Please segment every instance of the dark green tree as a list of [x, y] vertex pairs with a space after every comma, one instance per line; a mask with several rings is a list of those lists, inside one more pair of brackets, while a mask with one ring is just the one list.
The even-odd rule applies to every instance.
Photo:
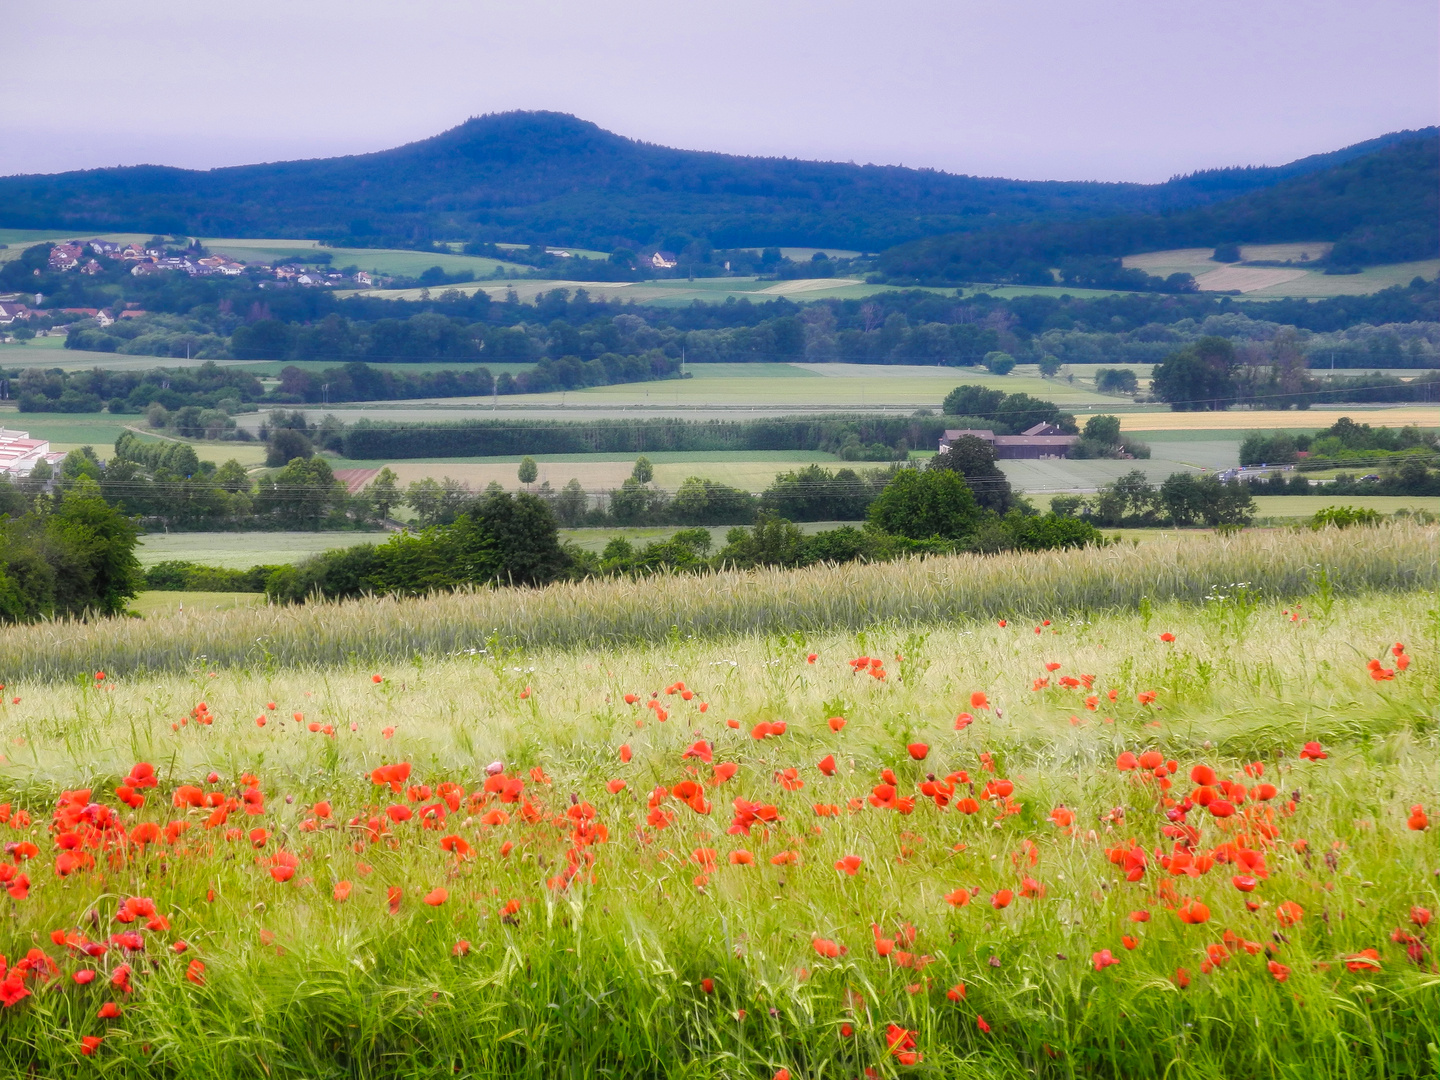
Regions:
[[942, 468], [921, 470], [901, 469], [872, 504], [868, 516], [870, 522], [886, 533], [911, 540], [944, 539], [962, 539], [973, 533], [981, 518], [981, 510], [960, 472]]
[[935, 456], [928, 465], [929, 470], [950, 470], [963, 476], [980, 507], [1003, 515], [1011, 508], [1015, 501], [1010, 483], [1003, 472], [996, 464], [995, 452], [991, 444], [975, 436], [962, 436], [953, 440], [946, 450]]
[[1170, 404], [1173, 411], [1198, 411], [1223, 410], [1234, 404], [1236, 396], [1235, 371], [1237, 364], [1234, 348], [1228, 339], [1208, 335], [1170, 355], [1152, 370], [1152, 390], [1157, 398]]

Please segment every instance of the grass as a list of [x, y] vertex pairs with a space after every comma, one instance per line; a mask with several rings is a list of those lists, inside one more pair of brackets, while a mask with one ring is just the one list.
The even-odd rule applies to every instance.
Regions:
[[1177, 412], [1163, 411], [1127, 412], [1116, 410], [1121, 419], [1122, 430], [1143, 438], [1148, 432], [1191, 431], [1225, 431], [1246, 432], [1254, 430], [1317, 430], [1331, 426], [1342, 416], [1349, 416], [1361, 422], [1392, 427], [1411, 425], [1433, 427], [1440, 423], [1440, 407], [1420, 405], [1367, 406], [1363, 405], [1348, 405], [1343, 407], [1288, 411], [1234, 410], [1222, 412]]
[[[938, 411], [945, 395], [960, 384], [982, 385], [1039, 396], [1068, 408], [1117, 411], [1129, 401], [1100, 395], [1082, 385], [1040, 378], [1032, 365], [1026, 373], [997, 376], [967, 368], [912, 365], [808, 364], [762, 364], [752, 365], [691, 363], [687, 367], [690, 378], [594, 387], [571, 391], [507, 396], [501, 400], [503, 410], [564, 405], [575, 407], [721, 409], [729, 411], [739, 408], [770, 410], [783, 407], [799, 410], [880, 409], [909, 412], [920, 407]], [[467, 404], [489, 409], [491, 397], [445, 400], [445, 406], [430, 411], [451, 413]], [[401, 403], [384, 403], [379, 407], [400, 410]], [[405, 407], [411, 412], [424, 409], [421, 405]]]
[[[921, 626], [877, 623], [878, 607], [845, 631], [804, 617], [736, 626], [730, 638], [659, 633], [652, 644], [571, 647], [541, 636], [522, 654], [470, 637], [479, 650], [415, 656], [396, 615], [403, 606], [416, 630], [454, 617], [453, 601], [327, 609], [178, 615], [138, 627], [190, 646], [209, 629], [248, 641], [266, 616], [308, 635], [387, 625], [394, 659], [285, 649], [182, 660], [139, 677], [95, 679], [77, 642], [100, 627], [10, 631], [0, 785], [14, 842], [37, 846], [0, 938], [11, 963], [36, 948], [59, 969], [21, 982], [31, 995], [0, 1012], [0, 1062], [6, 1074], [198, 1077], [773, 1077], [887, 1076], [1367, 1079], [1433, 1075], [1439, 1009], [1429, 933], [1409, 921], [1412, 907], [1437, 907], [1434, 838], [1405, 827], [1411, 804], [1436, 809], [1437, 624], [1427, 593], [1313, 593], [1298, 560], [1263, 581], [1265, 599], [1172, 603], [1158, 562], [1132, 574], [1156, 599], [1138, 611], [1068, 617], [1070, 600], [998, 561], [879, 568], [904, 593], [918, 573], [1000, 570], [1034, 616], [1005, 626], [952, 613]], [[1193, 788], [1187, 774], [1203, 763], [1251, 794], [1231, 819], [1190, 810], [1196, 854], [1250, 851], [1264, 859], [1253, 893], [1238, 892], [1224, 861], [1197, 877], [1166, 873], [1158, 858], [1177, 848], [1162, 810]], [[1216, 570], [1263, 571], [1287, 553], [1245, 538], [1193, 548], [1187, 570], [1203, 550]], [[1361, 588], [1374, 550], [1334, 533], [1302, 555], [1336, 561], [1336, 584]], [[865, 592], [865, 570], [753, 579], [784, 608], [802, 587]], [[689, 580], [626, 586], [663, 621], [699, 586], [709, 606], [725, 595]], [[91, 838], [94, 865], [57, 876], [54, 831]], [[159, 784], [132, 810], [111, 794], [137, 761], [154, 763]], [[1118, 754], [1154, 749], [1177, 764], [1164, 780], [1116, 768]], [[1403, 640], [1415, 663], [1387, 683], [1370, 680], [1365, 663]], [[66, 931], [99, 941], [133, 931], [95, 959], [51, 941]], [[1086, 710], [1084, 692], [1031, 685], [1090, 672], [1098, 709]], [[116, 921], [125, 897], [146, 897], [164, 922]], [[1147, 857], [1134, 882], [1106, 854], [1135, 842]], [[174, 805], [180, 784], [216, 794], [221, 811]], [[1435, 534], [1394, 532], [1384, 548], [1414, 556]], [[927, 772], [955, 777], [953, 798], [929, 799], [919, 788]], [[392, 791], [371, 782], [373, 769], [403, 761], [411, 771]], [[45, 636], [58, 663], [44, 671], [29, 660], [29, 635]], [[91, 802], [118, 812], [117, 830], [77, 817]], [[1209, 908], [1205, 924], [1182, 924], [1176, 910], [1192, 896]], [[681, 754], [699, 739], [734, 776]], [[855, 673], [849, 659], [883, 656], [886, 679]], [[186, 830], [137, 848], [139, 823]], [[895, 1029], [914, 1037], [913, 1066], [892, 1052]], [[508, 794], [484, 791], [488, 763], [501, 767]], [[784, 722], [784, 734], [752, 739], [752, 725]], [[1296, 757], [1308, 739], [1324, 744], [1324, 761]], [[1415, 965], [1391, 931], [1420, 938]], [[774, 822], [730, 825], [747, 806]], [[686, 806], [674, 792], [689, 780], [700, 793]], [[104, 1038], [82, 1063], [80, 1037]], [[111, 985], [124, 962], [133, 993]], [[956, 812], [973, 791], [978, 813]]]
[[188, 670], [203, 656], [210, 665], [300, 665], [387, 662], [481, 647], [491, 638], [522, 649], [663, 640], [672, 635], [719, 639], [745, 633], [849, 631], [886, 622], [921, 624], [965, 618], [1027, 618], [1043, 613], [1081, 614], [1180, 599], [1198, 603], [1216, 585], [1245, 580], [1263, 597], [1291, 599], [1319, 586], [1345, 593], [1378, 589], [1435, 588], [1440, 582], [1436, 528], [1405, 523], [1374, 529], [1245, 533], [1232, 537], [1185, 535], [1173, 543], [1024, 555], [961, 556], [794, 571], [772, 570], [630, 580], [599, 579], [532, 590], [486, 589], [425, 600], [387, 600], [259, 610], [158, 626], [104, 620], [85, 625], [43, 624], [0, 633], [0, 651], [14, 670], [36, 679], [69, 678], [78, 670], [102, 668], [113, 673]]
[[[561, 542], [569, 541], [586, 550], [601, 552], [612, 538], [625, 539], [637, 547], [642, 547], [650, 542], [667, 540], [682, 529], [678, 526], [659, 526], [655, 527], [605, 527], [564, 529], [560, 530]], [[795, 523], [797, 528], [807, 535], [852, 523], [833, 521]], [[713, 548], [717, 550], [724, 545], [726, 534], [732, 526], [705, 526], [710, 535]]]
[[257, 606], [265, 603], [265, 595], [257, 593], [176, 591], [147, 591], [139, 594], [130, 605], [132, 611], [144, 618], [150, 619], [181, 615], [188, 611], [226, 611]]
[[[778, 473], [795, 469], [804, 463], [821, 463], [831, 468], [848, 464], [827, 453], [803, 451], [723, 451], [647, 455], [654, 464], [654, 484], [661, 489], [677, 490], [686, 478], [696, 476], [755, 492], [764, 491]], [[549, 455], [535, 458], [539, 467], [538, 483], [549, 482], [556, 490], [576, 478], [588, 492], [615, 489], [632, 473], [635, 457], [608, 459], [601, 455], [554, 455], [567, 461], [542, 460]], [[469, 464], [399, 461], [388, 464], [403, 484], [426, 477], [448, 477], [465, 482], [477, 490], [494, 481], [513, 491], [522, 488], [517, 478], [518, 458], [502, 463]], [[862, 468], [884, 467], [873, 463], [852, 463]]]
[[1309, 518], [1325, 507], [1340, 505], [1372, 509], [1388, 515], [1403, 509], [1411, 511], [1420, 510], [1440, 514], [1440, 497], [1386, 496], [1372, 495], [1358, 496], [1311, 495], [1283, 496], [1255, 496], [1258, 518]]
[[143, 567], [166, 561], [188, 561], [210, 566], [244, 569], [257, 565], [295, 563], [319, 552], [365, 542], [383, 541], [385, 534], [346, 532], [189, 532], [149, 533], [141, 536], [136, 555]]

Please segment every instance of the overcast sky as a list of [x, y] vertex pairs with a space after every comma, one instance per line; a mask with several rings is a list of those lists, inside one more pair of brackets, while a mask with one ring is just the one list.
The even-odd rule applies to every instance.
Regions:
[[0, 0], [5, 29], [0, 61], [0, 174], [143, 163], [206, 167], [377, 150], [433, 135], [475, 114], [512, 109], [552, 109], [576, 114], [627, 136], [682, 148], [933, 167], [955, 172], [1012, 177], [1158, 181], [1176, 173], [1235, 164], [1276, 164], [1397, 130], [1437, 123], [1439, 8], [1434, 0], [818, 0], [452, 2], [448, 0], [256, 0], [225, 4], [196, 0]]

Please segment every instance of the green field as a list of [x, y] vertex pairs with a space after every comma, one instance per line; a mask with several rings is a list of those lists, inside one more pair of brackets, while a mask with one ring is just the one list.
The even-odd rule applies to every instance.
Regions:
[[1262, 519], [1309, 518], [1322, 509], [1333, 506], [1347, 506], [1359, 509], [1371, 509], [1389, 515], [1401, 510], [1412, 511], [1421, 510], [1440, 515], [1440, 497], [1410, 496], [1387, 496], [1365, 495], [1359, 496], [1301, 495], [1297, 496], [1255, 496], [1257, 517]]
[[[512, 290], [521, 302], [531, 302], [540, 293], [559, 288], [572, 291], [583, 288], [593, 297], [665, 307], [687, 305], [697, 300], [713, 303], [745, 298], [757, 303], [783, 297], [799, 302], [822, 299], [859, 299], [895, 290], [897, 286], [867, 283], [855, 278], [823, 278], [774, 281], [742, 276], [688, 280], [672, 279], [627, 283], [605, 282], [581, 282], [552, 279], [527, 279], [454, 285], [465, 296], [481, 288], [494, 299], [501, 300]], [[913, 289], [945, 296], [971, 295], [983, 291], [1002, 298], [1042, 294], [1094, 297], [1120, 295], [1114, 291], [1040, 286], [977, 286], [964, 289], [924, 286]], [[363, 294], [382, 298], [414, 300], [420, 298], [420, 289], [385, 290], [372, 288]]]
[[[68, 1076], [84, 1070], [201, 1080], [238, 1076], [736, 1078], [878, 1077], [1373, 1080], [1431, 1075], [1440, 992], [1429, 966], [1440, 852], [1425, 830], [1439, 783], [1435, 532], [1402, 525], [1366, 546], [1341, 533], [1190, 535], [1128, 549], [918, 560], [889, 565], [621, 581], [280, 609], [251, 598], [145, 597], [151, 617], [2, 630], [0, 794], [13, 840], [1, 950], [10, 960], [0, 1066], [8, 1076]], [[1252, 591], [1204, 601], [1216, 582], [1239, 579]]]
[[364, 270], [389, 275], [416, 277], [431, 266], [439, 266], [448, 274], [465, 273], [488, 278], [498, 267], [507, 271], [528, 272], [529, 267], [477, 256], [391, 249], [328, 247], [315, 241], [301, 240], [206, 238], [201, 242], [213, 252], [248, 262], [280, 263], [310, 251], [331, 254], [330, 268], [337, 269], [352, 265]]
[[[717, 409], [793, 407], [806, 410], [884, 409], [891, 412], [928, 408], [938, 412], [945, 394], [962, 383], [997, 387], [1011, 393], [1028, 393], [1076, 410], [1101, 408], [1112, 412], [1134, 407], [1130, 399], [1097, 394], [1086, 380], [1042, 379], [1032, 364], [1002, 377], [978, 369], [934, 366], [811, 363], [797, 364], [692, 364], [686, 365], [689, 378], [593, 387], [571, 391], [508, 396], [501, 400], [505, 409], [566, 405], [588, 408], [652, 408]], [[469, 405], [491, 406], [491, 398], [446, 399], [437, 403], [436, 418]], [[365, 407], [419, 409], [417, 405], [381, 403]]]
[[381, 532], [328, 532], [153, 532], [142, 535], [135, 555], [145, 567], [168, 561], [183, 561], [233, 569], [247, 569], [256, 565], [274, 565], [297, 562], [319, 552], [366, 542], [383, 542], [389, 535]]
[[1235, 289], [1252, 299], [1297, 297], [1311, 298], [1372, 293], [1396, 285], [1406, 285], [1416, 276], [1433, 280], [1440, 272], [1440, 260], [1435, 259], [1369, 267], [1354, 275], [1326, 275], [1322, 269], [1307, 269], [1303, 263], [1323, 258], [1333, 246], [1327, 242], [1296, 243], [1241, 246], [1242, 259], [1293, 263], [1287, 267], [1250, 267], [1238, 264], [1222, 264], [1211, 260], [1212, 248], [1199, 248], [1154, 252], [1125, 257], [1123, 265], [1162, 277], [1177, 272], [1193, 274], [1202, 291]]

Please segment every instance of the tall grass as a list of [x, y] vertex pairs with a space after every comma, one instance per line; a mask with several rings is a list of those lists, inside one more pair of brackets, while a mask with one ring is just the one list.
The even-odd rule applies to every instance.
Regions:
[[0, 632], [0, 653], [8, 672], [43, 678], [68, 678], [78, 671], [101, 668], [119, 673], [176, 671], [198, 666], [279, 666], [387, 662], [481, 647], [489, 641], [527, 648], [655, 641], [674, 635], [713, 638], [759, 631], [820, 633], [892, 622], [922, 624], [966, 618], [1032, 618], [1120, 610], [1173, 600], [1199, 604], [1215, 589], [1242, 582], [1259, 597], [1289, 599], [1317, 592], [1332, 597], [1374, 590], [1434, 589], [1440, 584], [1439, 531], [1407, 523], [1369, 529], [1244, 533], [1234, 537], [1187, 535], [1174, 542], [1047, 553], [947, 557], [894, 563], [627, 580], [594, 580], [533, 590], [493, 589], [414, 600], [370, 600], [174, 617], [139, 623], [125, 620], [50, 623]]
[[[1202, 605], [1176, 601], [1047, 625], [886, 626], [797, 637], [759, 634], [406, 659], [371, 673], [351, 665], [180, 672], [117, 680], [11, 681], [0, 714], [0, 799], [37, 823], [0, 826], [4, 840], [37, 843], [28, 898], [7, 898], [0, 949], [13, 962], [37, 946], [60, 964], [57, 978], [29, 980], [32, 996], [0, 1011], [0, 1076], [303, 1077], [770, 1078], [783, 1067], [797, 1080], [879, 1077], [1365, 1080], [1433, 1076], [1440, 1002], [1431, 951], [1414, 964], [1390, 932], [1412, 930], [1411, 905], [1440, 908], [1434, 835], [1406, 829], [1408, 806], [1423, 801], [1435, 817], [1439, 628], [1430, 597], [1416, 591], [1281, 604], [1230, 589]], [[1118, 752], [1154, 747], [1181, 763], [1172, 797], [1183, 797], [1197, 761], [1250, 785], [1241, 765], [1260, 761], [1282, 795], [1268, 804], [1278, 833], [1263, 847], [1270, 876], [1241, 894], [1223, 862], [1199, 878], [1167, 875], [1152, 858], [1143, 881], [1127, 882], [1104, 851], [1135, 838], [1148, 852], [1172, 850], [1154, 784], [1115, 768]], [[410, 819], [377, 844], [351, 823], [409, 799], [369, 783], [376, 765], [408, 760], [413, 783], [479, 786], [497, 759], [543, 811], [537, 822], [482, 823], [482, 810], [462, 809], [433, 831]], [[174, 845], [96, 847], [97, 868], [60, 879], [46, 822], [60, 792], [80, 788], [134, 822], [191, 821]], [[912, 796], [927, 772], [1012, 779], [1016, 812], [965, 815], [921, 797], [908, 815], [862, 802], [887, 766]], [[149, 896], [169, 920], [135, 956], [76, 957], [50, 942], [51, 930], [77, 928], [95, 940], [128, 928], [112, 921], [122, 896]], [[647, 795], [710, 769], [680, 754], [702, 737], [739, 773], [711, 789], [708, 815], [681, 806], [668, 828], [646, 825]], [[258, 776], [266, 812], [207, 830], [205, 813], [171, 806], [177, 784], [237, 794], [245, 772]], [[565, 812], [588, 803], [610, 832], [591, 867], [565, 889], [549, 887], [573, 842]], [[911, 954], [933, 958], [921, 972], [876, 954], [871, 925], [916, 928]], [[135, 812], [119, 806], [111, 790], [138, 759], [156, 764], [161, 784]], [[1290, 973], [1282, 984], [1239, 943], [1212, 973], [1200, 966], [1228, 932], [1275, 951]], [[745, 836], [726, 834], [735, 796], [776, 805], [780, 819]], [[1365, 664], [1400, 640], [1416, 659], [1392, 681], [1373, 681]], [[887, 1051], [887, 1023], [913, 1030], [924, 1060], [907, 1067]], [[1203, 851], [1247, 832], [1193, 811]], [[1205, 926], [1182, 925], [1168, 896], [1199, 896], [1213, 911]], [[990, 897], [1031, 875], [1047, 894], [994, 908]], [[293, 881], [272, 881], [266, 860], [283, 847], [301, 863]], [[855, 673], [846, 661], [861, 653], [884, 658], [886, 679]], [[717, 849], [720, 865], [700, 889], [693, 850]], [[439, 846], [447, 832], [467, 838], [476, 856], [459, 863]], [[110, 988], [107, 977], [126, 959], [135, 971], [130, 995]], [[333, 803], [332, 829], [305, 830], [318, 799]], [[1093, 675], [1097, 710], [1059, 677]], [[1345, 958], [1376, 947], [1380, 970], [1349, 971]], [[784, 735], [756, 741], [749, 730], [758, 720], [787, 722]], [[817, 935], [849, 947], [833, 960], [816, 955]], [[1323, 741], [1324, 761], [1296, 759], [1305, 740]], [[1281, 901], [1304, 907], [1299, 924], [1276, 921]], [[854, 878], [832, 867], [849, 853], [864, 861]], [[78, 1054], [84, 1034], [105, 1036], [90, 1060]], [[1069, 830], [1048, 819], [1062, 804], [1078, 816]], [[1121, 962], [1096, 972], [1091, 955], [1106, 948]], [[962, 908], [945, 900], [959, 886], [978, 893]], [[184, 722], [202, 697], [213, 723]], [[653, 691], [670, 716], [661, 723], [644, 703]], [[83, 966], [102, 973], [86, 988], [70, 979]], [[192, 958], [205, 964], [203, 985], [184, 978]], [[729, 865], [734, 850], [753, 851], [757, 865]], [[433, 908], [420, 899], [438, 885], [450, 896]], [[113, 1021], [96, 1017], [106, 1000], [124, 1008]], [[769, 863], [783, 849], [800, 853], [797, 865]], [[839, 817], [817, 817], [815, 802], [841, 806]], [[354, 884], [348, 901], [331, 899], [339, 880]], [[814, 766], [826, 753], [837, 758], [834, 777]], [[930, 746], [923, 763], [905, 751], [916, 740]], [[796, 766], [803, 790], [776, 782]]]

